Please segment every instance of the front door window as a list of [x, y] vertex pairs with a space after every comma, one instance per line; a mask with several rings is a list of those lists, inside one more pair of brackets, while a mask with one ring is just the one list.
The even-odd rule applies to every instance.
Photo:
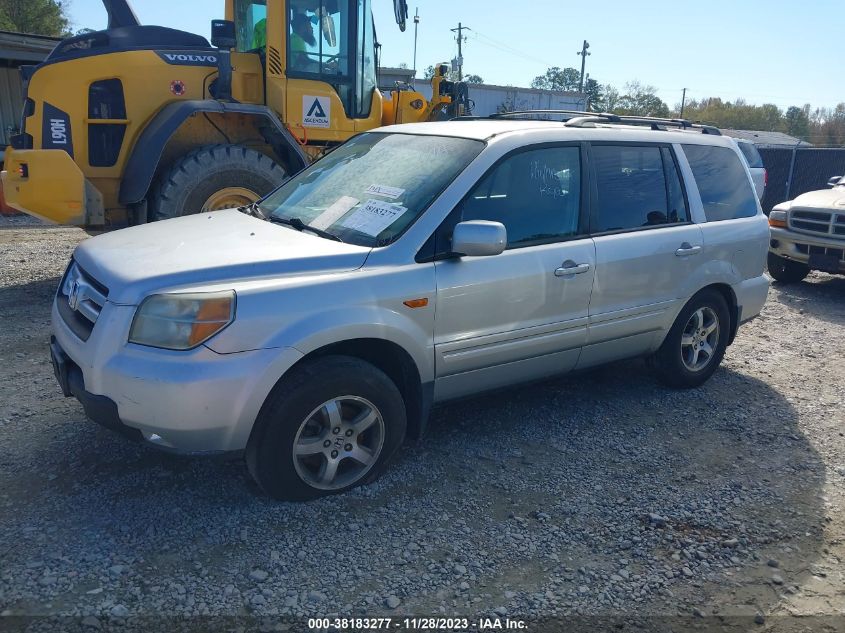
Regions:
[[246, 52], [250, 51], [261, 52], [266, 48], [266, 33], [267, 13], [266, 0], [236, 0], [235, 5], [236, 40], [236, 49], [240, 52]]
[[289, 2], [288, 17], [288, 70], [297, 73], [316, 74], [328, 76], [322, 80], [330, 82], [334, 80], [348, 81], [350, 76], [349, 65], [349, 33], [352, 29], [354, 21], [349, 10], [348, 3], [335, 0], [314, 0], [314, 1]]

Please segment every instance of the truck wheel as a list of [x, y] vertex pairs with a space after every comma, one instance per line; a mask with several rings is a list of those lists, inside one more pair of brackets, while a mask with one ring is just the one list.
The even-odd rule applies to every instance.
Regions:
[[268, 397], [258, 416], [246, 450], [247, 465], [254, 479], [267, 494], [279, 500], [301, 501], [342, 492], [376, 479], [403, 441], [406, 429], [406, 410], [401, 394], [390, 378], [375, 366], [356, 358], [344, 356], [325, 356], [306, 362], [280, 381]]
[[784, 283], [794, 283], [799, 282], [805, 278], [810, 272], [810, 268], [805, 264], [787, 259], [770, 252], [769, 251], [767, 259], [767, 265], [769, 273], [775, 280]]
[[151, 197], [151, 217], [156, 220], [166, 219], [203, 212], [239, 207], [258, 200], [289, 178], [287, 171], [267, 156], [257, 151], [236, 145], [213, 145], [196, 149], [175, 163], [158, 182]]
[[703, 384], [716, 371], [724, 356], [730, 335], [731, 323], [728, 306], [723, 296], [715, 290], [706, 289], [693, 296], [680, 312], [662, 345], [651, 359], [651, 364], [662, 383], [675, 388], [692, 388]]

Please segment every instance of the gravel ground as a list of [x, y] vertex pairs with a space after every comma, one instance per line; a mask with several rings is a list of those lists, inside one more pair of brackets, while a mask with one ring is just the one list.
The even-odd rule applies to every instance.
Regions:
[[78, 229], [29, 227], [0, 218], [0, 548], [0, 612], [6, 616], [43, 616], [35, 619], [0, 618], [0, 623], [57, 630], [79, 624], [86, 630], [144, 622], [146, 631], [159, 629], [165, 615], [215, 629], [225, 620], [198, 616], [454, 615], [526, 618], [538, 630], [553, 630], [536, 618], [556, 616], [583, 623], [637, 623], [653, 629], [657, 622], [734, 625], [740, 630], [845, 630], [845, 342], [845, 279], [816, 273], [796, 286], [773, 286], [762, 316], [743, 328], [714, 379], [695, 391], [670, 391], [658, 385], [638, 360], [457, 403], [436, 410], [428, 437], [405, 450], [378, 484], [345, 495], [306, 504], [275, 503], [258, 492], [241, 463], [174, 457], [132, 444], [86, 420], [77, 401], [62, 398], [51, 372], [47, 349], [50, 299], [73, 247], [87, 236]]

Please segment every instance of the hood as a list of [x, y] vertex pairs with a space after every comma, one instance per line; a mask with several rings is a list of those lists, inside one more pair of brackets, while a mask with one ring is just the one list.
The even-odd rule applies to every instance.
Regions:
[[812, 191], [801, 195], [795, 198], [791, 204], [791, 208], [821, 209], [831, 211], [837, 211], [841, 213], [845, 213], [845, 187], [838, 186], [831, 189]]
[[113, 303], [134, 305], [149, 294], [178, 286], [201, 285], [269, 277], [276, 278], [306, 274], [342, 272], [361, 268], [371, 249], [334, 241], [255, 218], [233, 209], [178, 218], [124, 229], [94, 237], [82, 243], [75, 251], [74, 258], [87, 273], [109, 289], [108, 300]]

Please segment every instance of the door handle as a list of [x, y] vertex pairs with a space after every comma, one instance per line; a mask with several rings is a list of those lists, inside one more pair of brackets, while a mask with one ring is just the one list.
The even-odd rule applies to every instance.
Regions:
[[584, 273], [589, 271], [592, 266], [588, 263], [576, 264], [573, 260], [568, 260], [563, 263], [563, 265], [554, 271], [555, 276], [560, 277]]
[[688, 242], [684, 242], [675, 252], [676, 256], [681, 257], [685, 257], [697, 254], [701, 251], [702, 247], [698, 245], [694, 246], [690, 245]]

